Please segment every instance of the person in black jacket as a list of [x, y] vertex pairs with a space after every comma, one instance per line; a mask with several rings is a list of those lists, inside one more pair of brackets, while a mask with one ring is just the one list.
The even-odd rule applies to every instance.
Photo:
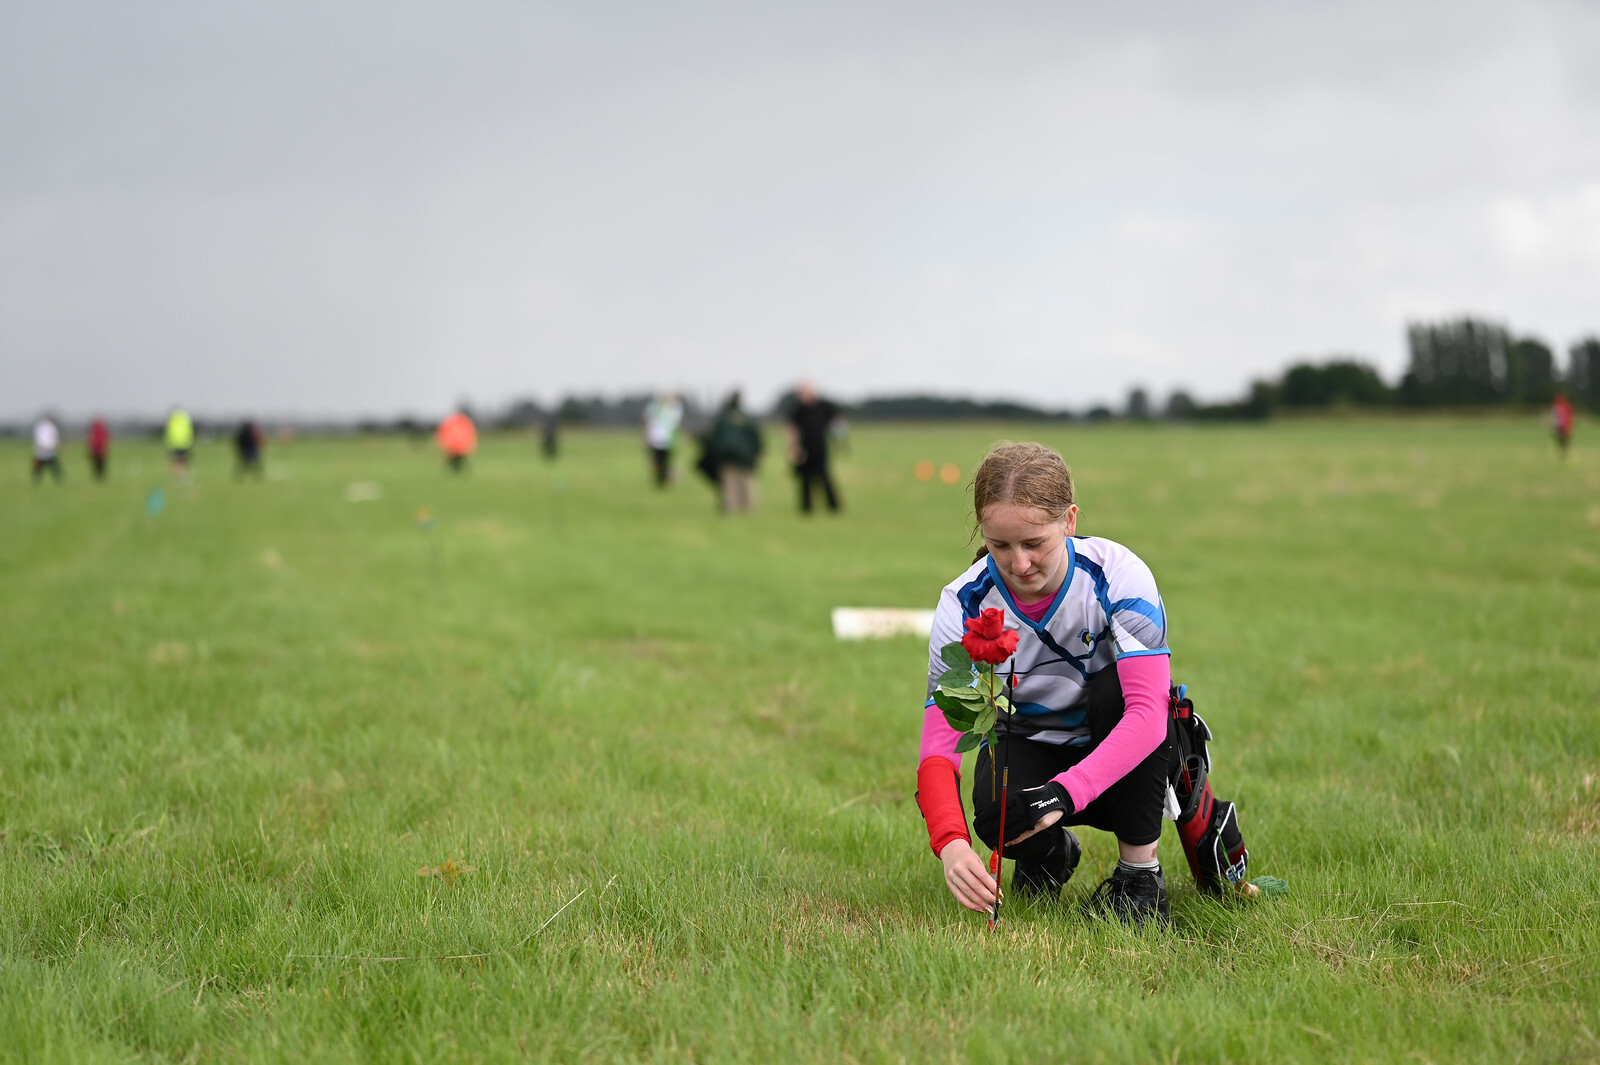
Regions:
[[759, 426], [741, 409], [741, 394], [737, 390], [731, 393], [720, 410], [705, 440], [705, 453], [701, 461], [702, 470], [714, 470], [720, 493], [721, 509], [728, 514], [750, 511], [755, 503], [754, 471], [764, 447]]
[[235, 480], [253, 474], [258, 480], [263, 476], [262, 451], [263, 432], [255, 420], [247, 419], [237, 429], [234, 439], [237, 460], [235, 470]]
[[789, 417], [790, 450], [793, 467], [800, 484], [800, 510], [808, 515], [812, 510], [812, 484], [820, 486], [829, 510], [836, 513], [839, 509], [839, 499], [828, 469], [830, 434], [839, 415], [838, 406], [819, 397], [810, 382], [802, 382], [797, 390], [796, 400]]

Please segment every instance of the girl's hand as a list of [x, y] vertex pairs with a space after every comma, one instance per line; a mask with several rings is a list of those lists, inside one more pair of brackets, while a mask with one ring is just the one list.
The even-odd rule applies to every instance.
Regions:
[[1060, 810], [1054, 810], [1046, 814], [1029, 830], [1006, 842], [1007, 847], [1025, 840], [1052, 826], [1062, 819], [1064, 815]]
[[[1004, 807], [1004, 821], [1009, 829], [1016, 830], [1026, 825], [1032, 826], [1005, 841], [1007, 846], [1020, 842], [1055, 824], [1067, 814], [1075, 811], [1073, 800], [1064, 786], [1054, 779], [1038, 787], [1010, 791]], [[973, 826], [980, 838], [986, 841], [997, 838], [1002, 817], [1002, 804], [995, 803], [976, 813]]]
[[940, 859], [943, 864], [946, 883], [955, 898], [964, 906], [977, 912], [990, 913], [999, 892], [997, 884], [968, 841], [958, 838], [948, 843], [941, 852]]

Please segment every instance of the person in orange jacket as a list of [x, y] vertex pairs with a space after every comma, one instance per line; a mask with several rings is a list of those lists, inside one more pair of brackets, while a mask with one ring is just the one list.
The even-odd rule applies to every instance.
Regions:
[[459, 473], [463, 469], [467, 459], [477, 448], [477, 430], [472, 420], [464, 410], [459, 409], [441, 422], [436, 433], [437, 443], [444, 453], [447, 466], [453, 471]]

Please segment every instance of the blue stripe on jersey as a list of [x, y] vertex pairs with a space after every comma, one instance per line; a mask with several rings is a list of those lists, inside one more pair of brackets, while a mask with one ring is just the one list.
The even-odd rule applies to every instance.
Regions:
[[1073, 575], [1077, 562], [1076, 557], [1077, 553], [1069, 536], [1066, 540], [1066, 549], [1068, 554], [1066, 574], [1052, 604], [1039, 623], [1040, 628], [1048, 625], [1065, 599], [1067, 591], [1071, 584]]
[[1117, 661], [1127, 658], [1161, 655], [1170, 655], [1170, 650], [1166, 647], [1155, 649], [1149, 649], [1118, 653], [1115, 656]]
[[1109, 584], [1102, 568], [1095, 561], [1079, 556], [1076, 561], [1078, 566], [1092, 578], [1094, 595], [1101, 605], [1109, 622], [1113, 613], [1112, 605], [1109, 599]]
[[980, 614], [982, 601], [995, 583], [995, 579], [991, 572], [987, 570], [980, 574], [957, 592], [957, 599], [961, 606], [966, 617], [975, 619]]
[[1087, 705], [1082, 705], [1058, 711], [1040, 703], [1018, 703], [1016, 709], [1016, 715], [1029, 725], [1035, 727], [1047, 727], [1071, 730], [1087, 727]]
[[1083, 663], [1093, 657], [1093, 651], [1083, 656], [1074, 656], [1059, 644], [1048, 631], [1041, 628], [1036, 633], [1041, 642], [1053, 652], [1061, 656], [1061, 660], [1072, 666], [1078, 673], [1084, 677], [1086, 684], [1090, 677]]
[[1114, 611], [1129, 611], [1145, 617], [1164, 629], [1166, 624], [1163, 609], [1141, 598], [1136, 597], [1120, 600], [1111, 604], [1110, 609]]

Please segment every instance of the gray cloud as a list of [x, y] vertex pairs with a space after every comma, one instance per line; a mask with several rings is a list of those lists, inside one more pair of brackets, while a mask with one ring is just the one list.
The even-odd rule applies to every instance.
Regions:
[[1220, 395], [1297, 354], [1349, 350], [1398, 368], [1405, 318], [1476, 309], [1561, 342], [1600, 325], [1600, 84], [1593, 73], [1600, 13], [1593, 4], [1495, 5], [940, 5], [573, 5], [39, 5], [0, 8], [0, 414], [152, 410], [179, 399], [201, 409], [332, 413], [441, 409], [454, 399], [675, 385], [707, 392], [738, 382], [765, 396], [805, 373], [844, 393], [922, 388], [1076, 405], [1116, 396], [1133, 383]]

